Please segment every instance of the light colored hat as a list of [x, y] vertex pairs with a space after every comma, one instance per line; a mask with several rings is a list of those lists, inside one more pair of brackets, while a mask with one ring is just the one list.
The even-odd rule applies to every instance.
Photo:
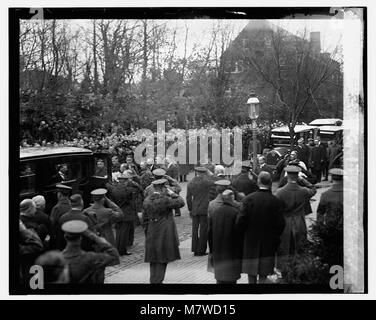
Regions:
[[34, 197], [33, 196], [32, 200], [35, 204], [37, 208], [41, 208], [41, 207], [45, 206], [46, 202], [45, 198], [41, 195], [38, 195]]

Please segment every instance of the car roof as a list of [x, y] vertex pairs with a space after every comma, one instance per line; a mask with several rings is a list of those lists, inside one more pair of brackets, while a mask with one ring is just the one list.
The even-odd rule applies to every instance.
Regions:
[[74, 154], [79, 155], [89, 155], [94, 153], [91, 150], [83, 148], [73, 147], [23, 147], [25, 148], [20, 148], [20, 160], [24, 159], [37, 158], [45, 157], [70, 155]]
[[328, 125], [326, 126], [321, 126], [320, 129], [320, 133], [331, 132], [335, 132], [343, 130], [343, 127], [342, 126]]
[[342, 121], [344, 120], [337, 118], [325, 118], [321, 119], [316, 119], [309, 123], [309, 125], [320, 126], [324, 126], [329, 125], [336, 126], [336, 123], [340, 122], [342, 125]]
[[[294, 132], [297, 133], [308, 130], [315, 129], [316, 129], [316, 127], [308, 125], [296, 125], [294, 128]], [[281, 127], [275, 128], [270, 131], [272, 132], [289, 132], [289, 130], [288, 126], [283, 126]]]

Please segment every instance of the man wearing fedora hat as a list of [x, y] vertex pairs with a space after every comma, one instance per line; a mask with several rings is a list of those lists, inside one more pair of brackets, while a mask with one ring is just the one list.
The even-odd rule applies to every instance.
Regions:
[[288, 182], [284, 187], [280, 188], [276, 191], [275, 196], [284, 202], [285, 207], [284, 211], [285, 227], [281, 237], [281, 242], [278, 254], [278, 268], [283, 269], [289, 257], [295, 255], [300, 249], [307, 236], [307, 229], [305, 220], [305, 216], [307, 213], [307, 204], [309, 204], [310, 198], [316, 194], [316, 188], [307, 188], [299, 186], [298, 182], [300, 167], [292, 165], [288, 165], [285, 169], [287, 173]]
[[145, 262], [150, 263], [150, 283], [162, 283], [164, 279], [167, 265], [170, 262], [180, 259], [179, 242], [176, 225], [173, 216], [173, 210], [184, 206], [184, 200], [178, 195], [166, 187], [167, 180], [163, 178], [153, 181], [154, 193], [147, 197], [144, 201], [144, 217], [146, 231], [145, 250]]

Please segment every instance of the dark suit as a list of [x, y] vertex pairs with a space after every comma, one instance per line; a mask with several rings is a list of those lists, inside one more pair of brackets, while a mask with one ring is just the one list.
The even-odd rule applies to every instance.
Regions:
[[311, 168], [312, 172], [316, 177], [318, 182], [321, 182], [322, 174], [325, 169], [326, 164], [327, 160], [326, 147], [321, 144], [318, 146], [316, 146], [312, 148], [311, 153]]
[[186, 198], [188, 209], [192, 218], [192, 252], [198, 255], [206, 254], [207, 244], [207, 218], [209, 202], [209, 197], [211, 186], [214, 184], [213, 179], [207, 176], [196, 176], [188, 183], [187, 190], [187, 194]]
[[308, 169], [309, 163], [310, 151], [308, 146], [304, 145], [300, 146], [299, 145], [294, 148], [295, 151], [297, 151], [297, 155], [299, 160], [303, 162], [306, 166]]
[[240, 224], [244, 229], [243, 261], [242, 266], [242, 272], [254, 276], [260, 275], [264, 277], [273, 273], [275, 264], [275, 258], [280, 242], [280, 238], [285, 226], [285, 222], [283, 214], [284, 207], [284, 203], [276, 197], [268, 190], [259, 190], [249, 195], [243, 199], [243, 210], [239, 218]]

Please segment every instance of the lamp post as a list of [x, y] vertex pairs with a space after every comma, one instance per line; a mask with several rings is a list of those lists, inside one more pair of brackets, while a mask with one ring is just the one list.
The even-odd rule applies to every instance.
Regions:
[[252, 150], [253, 148], [252, 162], [253, 166], [253, 170], [255, 170], [257, 166], [257, 146], [256, 141], [257, 137], [256, 133], [257, 127], [257, 118], [259, 117], [260, 107], [260, 102], [256, 95], [254, 91], [251, 91], [249, 99], [247, 100], [248, 112], [249, 116], [252, 121], [252, 128], [253, 133], [252, 137], [253, 143]]

